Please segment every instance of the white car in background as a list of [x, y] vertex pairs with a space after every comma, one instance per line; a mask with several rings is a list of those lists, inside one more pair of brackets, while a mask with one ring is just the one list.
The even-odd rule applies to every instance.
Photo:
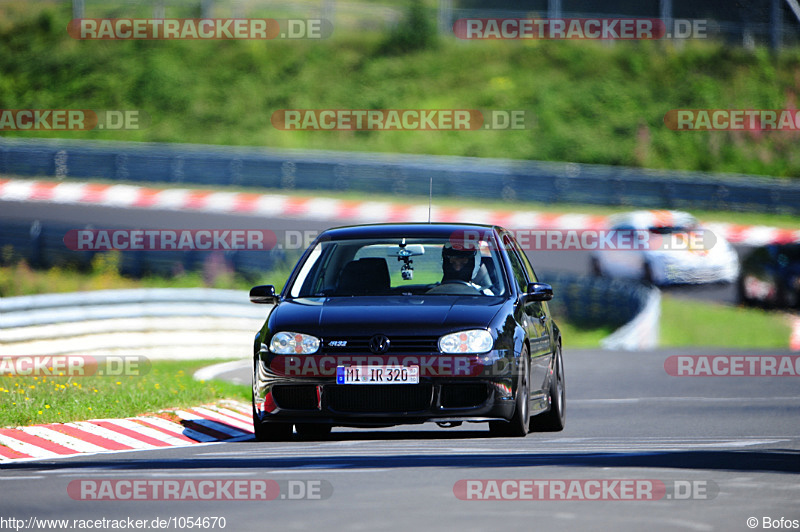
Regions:
[[609, 216], [610, 231], [613, 235], [612, 242], [624, 244], [620, 246], [608, 245], [592, 251], [590, 261], [592, 273], [597, 276], [638, 279], [658, 285], [711, 283], [716, 282], [735, 282], [740, 267], [737, 253], [726, 239], [700, 226], [696, 218], [687, 212], [666, 210], [643, 210]]

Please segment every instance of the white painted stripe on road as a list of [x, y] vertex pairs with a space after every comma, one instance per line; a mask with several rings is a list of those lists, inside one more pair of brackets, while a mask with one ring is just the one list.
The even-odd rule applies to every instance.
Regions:
[[234, 427], [240, 428], [247, 432], [253, 432], [253, 427], [252, 422], [248, 423], [234, 417], [233, 417], [201, 407], [194, 407], [192, 410], [203, 416], [207, 416], [212, 421], [220, 421]]
[[[182, 446], [191, 445], [191, 443], [169, 435], [162, 432], [138, 423], [130, 419], [103, 419], [105, 420], [100, 420], [138, 433], [144, 436], [175, 446]], [[141, 418], [149, 421], [150, 421], [150, 418]]]
[[160, 447], [130, 437], [126, 435], [86, 421], [66, 423], [65, 425], [86, 431], [96, 436], [102, 437], [136, 449], [155, 449]]
[[[214, 442], [219, 441], [215, 438], [208, 435], [158, 417], [143, 416], [143, 417], [137, 418], [166, 430], [192, 439], [201, 442]], [[165, 438], [170, 436], [161, 433], [159, 437]], [[180, 440], [182, 445], [186, 445], [189, 443]]]
[[327, 198], [315, 198], [308, 201], [304, 206], [305, 211], [301, 216], [306, 219], [313, 219], [326, 220], [338, 217], [338, 210], [341, 204], [341, 201]]
[[108, 188], [103, 195], [103, 199], [100, 203], [104, 205], [126, 207], [133, 205], [139, 200], [140, 196], [141, 188], [139, 187], [127, 185], [115, 185]]
[[[62, 456], [62, 455], [34, 445], [4, 435], [0, 435], [0, 444], [4, 445], [13, 450], [30, 456], [36, 458], [50, 458]], [[0, 461], [13, 461], [17, 459], [0, 459]]]
[[30, 426], [28, 427], [22, 427], [19, 429], [31, 435], [45, 439], [57, 444], [81, 453], [91, 453], [108, 451], [108, 449], [89, 443], [71, 436], [66, 435], [56, 431], [42, 426]]
[[210, 405], [206, 407], [216, 412], [219, 412], [231, 418], [244, 422], [248, 426], [250, 431], [252, 432], [253, 423], [252, 422], [252, 416], [245, 415], [230, 409], [214, 405]]
[[372, 223], [383, 222], [388, 220], [392, 205], [384, 202], [364, 202], [355, 207], [354, 214], [354, 219], [362, 221], [371, 221]]
[[229, 212], [233, 211], [237, 201], [241, 194], [228, 192], [217, 192], [211, 194], [205, 198], [205, 209], [212, 212]]
[[57, 203], [75, 203], [82, 202], [88, 183], [60, 183], [53, 189], [50, 201]]
[[4, 185], [2, 192], [2, 199], [9, 201], [29, 201], [38, 185], [38, 182], [16, 181], [12, 181]]
[[174, 413], [186, 421], [192, 421], [216, 431], [232, 436], [241, 436], [243, 431], [232, 428], [221, 423], [204, 418], [195, 414], [192, 414], [183, 410], [175, 410]]
[[190, 191], [186, 189], [167, 189], [159, 192], [153, 197], [153, 208], [180, 209], [186, 208], [186, 205]]
[[288, 196], [267, 194], [260, 196], [256, 202], [254, 210], [255, 213], [266, 217], [281, 216], [285, 210], [285, 206]]

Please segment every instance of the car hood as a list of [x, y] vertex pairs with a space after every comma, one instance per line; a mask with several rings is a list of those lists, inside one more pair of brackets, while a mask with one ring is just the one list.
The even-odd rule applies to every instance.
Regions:
[[270, 316], [270, 329], [274, 332], [282, 330], [312, 334], [322, 337], [331, 336], [359, 336], [380, 333], [389, 335], [393, 334], [436, 335], [466, 327], [487, 327], [505, 302], [505, 298], [497, 297], [436, 296], [361, 297], [301, 298], [281, 302]]

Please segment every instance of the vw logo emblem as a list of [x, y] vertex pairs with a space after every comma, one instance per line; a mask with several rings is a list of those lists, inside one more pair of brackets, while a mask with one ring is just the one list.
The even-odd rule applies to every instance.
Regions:
[[384, 335], [376, 335], [371, 338], [369, 343], [369, 347], [372, 352], [376, 354], [382, 354], [387, 352], [390, 346], [390, 340]]

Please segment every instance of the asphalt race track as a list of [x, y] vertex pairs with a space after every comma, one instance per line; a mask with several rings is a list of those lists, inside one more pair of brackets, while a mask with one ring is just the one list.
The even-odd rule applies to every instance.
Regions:
[[[134, 209], [123, 209], [92, 205], [75, 205], [0, 201], [0, 220], [35, 221], [74, 224], [74, 229], [80, 229], [91, 223], [96, 228], [159, 229], [269, 229], [281, 236], [287, 231], [298, 233], [306, 231], [321, 231], [337, 224], [322, 221], [258, 218], [247, 215], [214, 214], [196, 212]], [[534, 267], [539, 271], [560, 271], [583, 274], [589, 274], [589, 252], [580, 250], [536, 250], [527, 252]], [[663, 291], [676, 296], [731, 304], [735, 303], [735, 288], [729, 284], [711, 284], [713, 285], [668, 287]], [[746, 246], [735, 246], [741, 258], [750, 248]]]
[[[662, 350], [638, 353], [571, 349], [566, 338], [564, 359], [567, 382], [567, 429], [560, 433], [534, 433], [525, 438], [489, 438], [486, 424], [467, 424], [449, 430], [430, 425], [376, 429], [335, 428], [330, 440], [265, 443], [246, 441], [17, 463], [0, 466], [0, 514], [21, 519], [132, 519], [225, 517], [225, 530], [429, 530], [482, 530], [511, 527], [522, 530], [668, 530], [711, 531], [751, 530], [746, 520], [754, 517], [762, 530], [763, 518], [800, 520], [800, 423], [800, 392], [797, 377], [677, 377], [668, 375], [663, 363], [673, 354], [742, 355], [789, 355], [785, 353], [719, 350]], [[0, 224], [4, 220], [36, 220], [104, 227], [194, 229], [270, 229], [276, 232], [322, 230], [327, 223], [218, 214], [120, 209], [95, 206], [0, 202]], [[279, 487], [270, 500], [85, 500], [67, 487], [76, 481], [260, 481], [266, 479]], [[466, 480], [497, 480], [507, 491], [496, 498], [517, 498], [513, 487], [536, 481], [552, 490], [548, 500], [462, 500]], [[621, 490], [601, 491], [598, 500], [559, 500], [558, 485], [577, 485], [569, 480], [589, 480], [605, 486], [642, 485], [662, 487], [629, 500], [617, 500]], [[533, 264], [540, 270], [587, 271], [588, 258], [584, 252], [532, 252]], [[681, 287], [672, 292], [719, 301], [733, 301], [732, 287]], [[250, 382], [246, 361], [241, 368], [221, 376], [229, 381]], [[495, 495], [484, 481], [470, 497]]]
[[[748, 530], [747, 518], [756, 518], [760, 530], [763, 519], [800, 519], [800, 435], [797, 422], [800, 404], [796, 377], [673, 377], [666, 373], [663, 362], [677, 351], [634, 352], [571, 351], [567, 346], [564, 357], [567, 380], [567, 428], [561, 433], [534, 433], [525, 438], [489, 438], [485, 423], [446, 429], [428, 425], [371, 430], [336, 428], [328, 441], [296, 441], [276, 443], [233, 442], [2, 465], [0, 510], [4, 516], [68, 519], [146, 519], [178, 517], [226, 517], [226, 530], [490, 530], [510, 527], [517, 530], [720, 531]], [[168, 501], [129, 500], [91, 501], [67, 492], [70, 481], [95, 480], [274, 480], [281, 490], [266, 501], [196, 500]], [[645, 479], [664, 487], [654, 500], [607, 500], [614, 491], [604, 492], [599, 500], [459, 500], [453, 489], [468, 479], [527, 480], [553, 487], [559, 481], [586, 479], [626, 482]], [[222, 378], [248, 380], [246, 364]], [[683, 354], [732, 355], [728, 350], [686, 350]], [[778, 355], [787, 353], [741, 351], [740, 355]], [[503, 498], [516, 494], [508, 488]]]

